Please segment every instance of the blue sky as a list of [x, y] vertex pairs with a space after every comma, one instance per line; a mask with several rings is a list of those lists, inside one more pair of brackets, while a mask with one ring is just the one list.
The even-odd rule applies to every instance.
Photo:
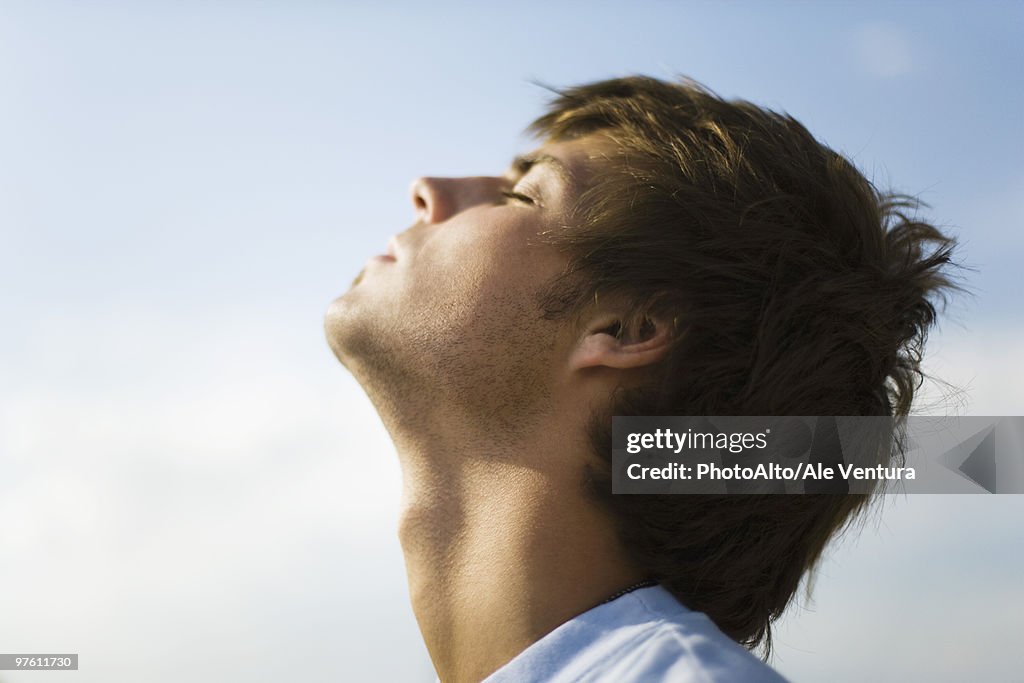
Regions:
[[[565, 85], [623, 74], [690, 75], [719, 91], [791, 113], [880, 184], [916, 195], [933, 207], [924, 214], [961, 237], [973, 297], [959, 301], [932, 344], [931, 367], [961, 390], [951, 394], [931, 385], [927, 398], [941, 409], [980, 414], [1024, 414], [1019, 255], [1024, 247], [1024, 90], [1021, 86], [1024, 6], [1019, 3], [581, 3], [345, 3], [283, 2], [1, 2], [0, 13], [0, 317], [0, 586], [18, 586], [18, 594], [0, 589], [0, 651], [75, 650], [96, 664], [70, 676], [78, 680], [137, 681], [135, 663], [191, 647], [217, 681], [218, 649], [247, 658], [246, 680], [329, 680], [347, 670], [321, 653], [329, 647], [365, 678], [428, 680], [430, 669], [409, 610], [394, 527], [397, 469], [386, 437], [360, 390], [332, 359], [321, 336], [322, 312], [388, 238], [414, 220], [406, 189], [416, 175], [495, 173], [531, 144], [520, 132], [541, 110], [548, 94], [530, 81]], [[882, 527], [839, 549], [819, 581], [817, 610], [788, 618], [778, 666], [799, 681], [827, 673], [836, 682], [860, 658], [834, 644], [854, 637], [867, 652], [879, 652], [879, 671], [925, 673], [933, 680], [959, 680], [956, 667], [938, 658], [902, 656], [888, 644], [912, 631], [918, 649], [950, 633], [978, 678], [998, 678], [1013, 666], [999, 629], [1009, 624], [1024, 559], [1006, 540], [1021, 537], [1017, 499], [913, 498], [894, 506]], [[952, 586], [979, 592], [949, 605], [956, 624], [941, 632], [931, 606]], [[303, 666], [252, 660], [253, 654], [283, 650], [305, 655]], [[146, 680], [178, 679], [169, 665]], [[140, 653], [119, 660], [116, 648], [129, 645]], [[3, 672], [1, 682], [26, 680]]]

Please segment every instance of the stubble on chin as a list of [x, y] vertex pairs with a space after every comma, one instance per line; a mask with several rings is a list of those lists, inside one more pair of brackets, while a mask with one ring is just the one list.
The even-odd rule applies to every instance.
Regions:
[[550, 358], [556, 325], [544, 319], [533, 301], [517, 292], [487, 298], [487, 311], [469, 302], [449, 301], [428, 311], [421, 306], [413, 316], [410, 310], [387, 309], [382, 311], [352, 291], [335, 301], [325, 325], [332, 350], [365, 391], [387, 424], [423, 421], [418, 427], [427, 428], [433, 419], [457, 417], [510, 434], [532, 427], [550, 398]]

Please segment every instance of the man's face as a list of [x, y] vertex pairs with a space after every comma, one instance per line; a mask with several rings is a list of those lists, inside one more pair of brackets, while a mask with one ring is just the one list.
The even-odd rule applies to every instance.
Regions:
[[461, 178], [420, 178], [412, 184], [411, 197], [417, 220], [413, 226], [391, 239], [387, 255], [372, 257], [349, 291], [333, 302], [326, 317], [326, 330], [331, 347], [376, 401], [414, 400], [417, 390], [437, 405], [460, 406], [484, 416], [501, 418], [498, 413], [535, 404], [546, 396], [558, 367], [556, 348], [564, 325], [542, 320], [536, 300], [538, 291], [565, 268], [567, 258], [537, 238], [541, 232], [562, 230], [596, 155], [596, 144], [583, 139], [548, 144], [518, 160], [505, 175]]

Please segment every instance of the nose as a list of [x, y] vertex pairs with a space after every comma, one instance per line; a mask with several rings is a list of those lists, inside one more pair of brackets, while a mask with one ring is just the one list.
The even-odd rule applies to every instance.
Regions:
[[477, 177], [455, 178], [422, 177], [413, 181], [410, 190], [411, 200], [419, 218], [424, 222], [430, 224], [441, 223], [472, 206], [489, 201], [495, 201], [499, 194], [505, 179], [497, 177]]

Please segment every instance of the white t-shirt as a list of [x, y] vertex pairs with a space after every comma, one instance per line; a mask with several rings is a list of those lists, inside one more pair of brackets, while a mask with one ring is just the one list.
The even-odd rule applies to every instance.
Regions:
[[676, 683], [785, 683], [785, 679], [747, 650], [722, 633], [706, 615], [686, 608], [660, 585], [636, 590], [607, 603], [595, 607], [563, 624], [530, 646], [486, 679], [483, 683], [561, 683], [594, 682], [623, 683], [662, 681]]

